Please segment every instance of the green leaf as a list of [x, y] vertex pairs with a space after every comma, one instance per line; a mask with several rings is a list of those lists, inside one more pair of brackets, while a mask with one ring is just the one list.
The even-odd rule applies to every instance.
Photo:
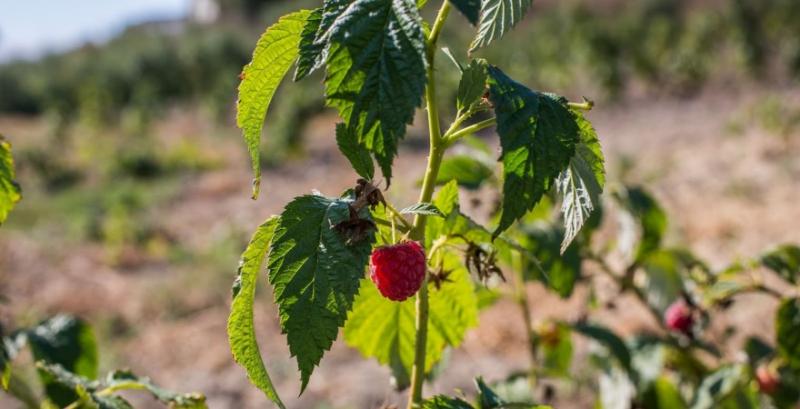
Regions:
[[343, 123], [336, 124], [336, 139], [339, 149], [350, 162], [356, 172], [365, 179], [371, 180], [374, 175], [374, 168], [372, 159], [369, 152], [358, 140], [357, 136]]
[[478, 25], [478, 33], [476, 37], [472, 42], [470, 46], [470, 52], [487, 45], [500, 38], [522, 19], [532, 3], [532, 0], [481, 0], [481, 4], [480, 17]]
[[800, 369], [800, 298], [785, 299], [781, 304], [777, 312], [776, 319], [776, 330], [777, 348], [779, 352], [787, 361], [790, 365], [796, 369]]
[[472, 405], [465, 401], [459, 398], [455, 397], [451, 397], [443, 395], [438, 395], [433, 397], [422, 402], [421, 409], [474, 409]]
[[662, 376], [656, 379], [645, 391], [642, 399], [644, 407], [655, 409], [686, 409], [687, 405], [684, 401], [677, 387], [667, 378]]
[[[344, 325], [365, 270], [375, 237], [371, 229], [362, 237], [349, 237], [335, 228], [340, 222], [350, 221], [350, 205], [352, 199], [334, 199], [313, 195], [297, 197], [285, 207], [275, 231], [268, 256], [269, 280], [274, 289], [274, 300], [278, 304], [282, 331], [286, 334], [291, 354], [297, 358], [302, 380], [301, 393], [307, 385], [309, 378], [325, 351], [329, 350], [338, 333], [338, 328]], [[365, 223], [371, 223], [371, 215], [365, 207], [357, 216]]]
[[692, 409], [709, 409], [719, 407], [719, 403], [724, 400], [739, 388], [743, 379], [744, 371], [741, 365], [735, 365], [731, 366], [724, 366], [704, 378], [697, 390], [691, 406]]
[[563, 100], [549, 95], [533, 91], [512, 80], [496, 67], [489, 66], [490, 99], [494, 107], [497, 119], [497, 129], [501, 141], [504, 181], [502, 211], [499, 224], [493, 235], [498, 235], [535, 206], [546, 192], [551, 188], [556, 178], [569, 164], [575, 152], [575, 146], [580, 140], [579, 129], [574, 116]]
[[406, 125], [412, 122], [415, 110], [420, 104], [426, 82], [425, 40], [418, 10], [413, 0], [356, 0], [337, 17], [330, 28], [330, 45], [327, 59], [326, 98], [328, 105], [335, 107], [363, 146], [373, 153], [386, 179], [391, 180], [391, 167], [399, 141], [405, 135]]
[[488, 65], [485, 59], [473, 59], [468, 66], [464, 68], [459, 84], [457, 94], [457, 109], [460, 111], [466, 111], [472, 108], [476, 104], [480, 103], [487, 87], [487, 69]]
[[560, 323], [555, 327], [556, 335], [553, 339], [542, 339], [540, 344], [543, 358], [542, 364], [542, 368], [548, 376], [554, 376], [569, 377], [570, 373], [570, 367], [572, 360], [573, 347], [571, 337], [571, 332], [568, 326]]
[[400, 214], [422, 214], [432, 216], [445, 217], [444, 213], [435, 205], [431, 203], [418, 203], [400, 210]]
[[300, 40], [307, 19], [312, 12], [307, 10], [301, 10], [282, 17], [278, 22], [267, 29], [258, 41], [251, 62], [244, 67], [240, 84], [237, 107], [237, 126], [242, 129], [251, 158], [253, 171], [255, 176], [253, 184], [253, 198], [257, 197], [259, 192], [261, 173], [259, 148], [263, 124], [272, 98], [279, 84], [297, 57]]
[[15, 175], [14, 163], [11, 152], [11, 146], [0, 134], [0, 226], [5, 221], [9, 213], [21, 198], [21, 191], [19, 185], [14, 181]]
[[641, 187], [635, 186], [629, 186], [614, 195], [616, 200], [620, 203], [623, 208], [633, 219], [640, 229], [640, 238], [639, 243], [635, 251], [635, 261], [641, 261], [649, 253], [659, 248], [667, 227], [667, 216], [665, 212], [654, 198], [645, 190]]
[[523, 229], [524, 235], [520, 240], [522, 246], [538, 261], [538, 265], [531, 265], [525, 272], [525, 279], [537, 279], [545, 283], [547, 287], [557, 292], [560, 296], [565, 298], [570, 296], [581, 273], [581, 261], [578, 245], [570, 245], [564, 253], [560, 255], [560, 245], [563, 241], [564, 233], [563, 227], [549, 223], [536, 223]]
[[323, 54], [324, 44], [317, 43], [317, 34], [320, 29], [323, 13], [323, 8], [319, 7], [311, 11], [307, 17], [301, 33], [301, 37], [298, 46], [298, 57], [293, 80], [298, 81], [302, 79], [317, 69], [324, 63]]
[[[357, 349], [366, 357], [374, 357], [382, 364], [392, 366], [396, 372], [410, 374], [414, 359], [415, 331], [415, 300], [411, 299], [401, 302], [395, 302], [382, 297], [370, 279], [363, 279], [353, 310], [345, 326], [344, 335], [347, 344]], [[430, 298], [428, 332], [426, 351], [426, 373], [440, 360], [445, 347], [458, 347], [463, 340], [467, 329], [477, 324], [477, 299], [469, 274], [458, 256], [448, 252], [443, 255], [443, 271], [450, 271], [449, 281], [443, 282], [440, 289], [429, 283]]]
[[616, 358], [621, 365], [628, 373], [632, 373], [631, 358], [631, 354], [627, 346], [623, 340], [609, 329], [599, 325], [587, 323], [578, 323], [572, 326], [575, 331], [596, 341], [600, 344], [607, 348], [610, 353]]
[[275, 389], [263, 362], [256, 337], [253, 319], [254, 315], [253, 307], [257, 280], [268, 251], [275, 230], [280, 219], [276, 216], [267, 220], [257, 229], [241, 257], [230, 314], [227, 326], [227, 332], [234, 360], [246, 370], [250, 382], [264, 392], [269, 399], [282, 409], [285, 407]]
[[[96, 342], [91, 327], [83, 321], [68, 315], [57, 315], [26, 331], [26, 336], [32, 351], [33, 356], [36, 361], [43, 361], [49, 364], [59, 364], [67, 370], [81, 376], [92, 378], [96, 377], [98, 362]], [[70, 389], [66, 389], [60, 384], [52, 382], [41, 373], [47, 397], [55, 403], [65, 406], [76, 400], [78, 396]]]
[[580, 141], [575, 148], [575, 153], [568, 166], [559, 176], [556, 183], [557, 189], [563, 196], [561, 210], [566, 231], [560, 249], [562, 254], [577, 235], [592, 213], [600, 204], [600, 198], [605, 182], [605, 175], [604, 158], [597, 135], [590, 122], [584, 118], [580, 112], [572, 111], [580, 130]]
[[437, 179], [437, 184], [444, 184], [454, 179], [459, 185], [468, 189], [477, 189], [482, 185], [484, 181], [489, 180], [493, 175], [493, 169], [480, 160], [468, 155], [455, 155], [447, 157], [442, 161]]
[[481, 9], [481, 0], [449, 0], [468, 20], [472, 25], [478, 25]]
[[107, 375], [104, 387], [112, 387], [118, 390], [145, 390], [162, 403], [168, 404], [171, 409], [206, 409], [205, 397], [201, 394], [195, 393], [182, 394], [167, 390], [156, 385], [147, 377], [140, 377], [127, 370], [120, 370], [111, 372]]
[[663, 314], [670, 305], [680, 297], [684, 289], [683, 281], [683, 277], [691, 266], [686, 264], [686, 260], [681, 257], [683, 253], [677, 250], [659, 250], [647, 255], [642, 261], [642, 265], [645, 275], [644, 292], [648, 303]]
[[761, 256], [760, 261], [763, 266], [770, 269], [789, 282], [794, 284], [798, 284], [798, 277], [800, 277], [800, 247], [795, 245], [785, 244]]

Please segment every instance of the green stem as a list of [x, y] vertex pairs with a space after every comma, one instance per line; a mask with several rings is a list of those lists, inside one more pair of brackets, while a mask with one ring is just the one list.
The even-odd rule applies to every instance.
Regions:
[[[446, 0], [442, 4], [431, 30], [427, 43], [427, 64], [426, 78], [427, 84], [425, 94], [427, 108], [430, 143], [430, 150], [426, 169], [422, 185], [419, 202], [431, 202], [439, 170], [446, 146], [441, 135], [437, 103], [434, 72], [434, 59], [437, 40], [450, 9], [450, 3]], [[416, 322], [415, 355], [411, 378], [410, 398], [408, 404], [409, 409], [418, 407], [422, 400], [422, 388], [425, 375], [428, 322], [428, 279], [427, 275], [417, 295], [416, 306]], [[426, 216], [418, 213], [415, 218], [411, 237], [416, 240], [424, 241]]]
[[496, 125], [496, 118], [493, 117], [476, 123], [461, 129], [450, 134], [445, 137], [447, 145], [451, 144], [460, 138], [467, 135], [475, 133], [481, 130]]
[[528, 378], [531, 390], [535, 389], [537, 381], [537, 361], [538, 339], [537, 335], [532, 326], [532, 317], [530, 311], [530, 305], [526, 289], [524, 273], [527, 268], [526, 260], [521, 255], [517, 253], [514, 258], [515, 282], [515, 299], [522, 313], [527, 337], [530, 357], [530, 365]]

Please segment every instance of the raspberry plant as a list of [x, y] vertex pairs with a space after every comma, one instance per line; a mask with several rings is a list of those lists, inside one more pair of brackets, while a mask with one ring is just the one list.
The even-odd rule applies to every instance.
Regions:
[[[264, 364], [254, 333], [253, 306], [257, 278], [264, 264], [278, 309], [281, 329], [299, 368], [302, 394], [313, 372], [342, 329], [346, 343], [390, 368], [396, 387], [409, 390], [408, 408], [467, 408], [538, 407], [527, 398], [520, 402], [503, 400], [479, 378], [477, 401], [474, 405], [456, 396], [423, 397], [423, 384], [440, 365], [446, 349], [460, 346], [466, 331], [477, 324], [478, 310], [509, 287], [522, 310], [529, 339], [532, 366], [525, 376], [534, 387], [541, 378], [569, 377], [572, 354], [571, 334], [588, 337], [605, 347], [598, 357], [601, 408], [657, 407], [664, 408], [756, 407], [762, 402], [790, 408], [800, 395], [796, 388], [800, 310], [796, 294], [783, 294], [746, 277], [754, 270], [769, 268], [796, 287], [800, 270], [800, 249], [788, 245], [746, 264], [714, 272], [688, 250], [663, 246], [667, 216], [652, 196], [637, 186], [617, 186], [612, 189], [614, 204], [625, 225], [617, 239], [624, 264], [620, 269], [609, 247], [593, 245], [592, 238], [603, 218], [601, 197], [606, 183], [604, 158], [597, 134], [584, 114], [593, 107], [592, 101], [570, 102], [563, 96], [533, 90], [509, 77], [502, 68], [475, 56], [514, 27], [530, 8], [531, 0], [444, 0], [430, 25], [420, 17], [425, 0], [324, 0], [321, 7], [287, 14], [264, 32], [240, 78], [237, 122], [245, 137], [255, 174], [252, 197], [257, 198], [260, 188], [259, 143], [268, 108], [277, 88], [294, 65], [293, 80], [300, 81], [316, 71], [324, 71], [325, 103], [338, 111], [341, 120], [332, 131], [338, 146], [358, 176], [355, 186], [338, 196], [306, 195], [296, 198], [258, 228], [242, 256], [228, 326], [232, 354], [251, 379], [278, 407], [284, 407]], [[775, 347], [754, 338], [747, 344], [748, 362], [726, 361], [718, 348], [702, 338], [712, 314], [731, 303], [740, 292], [762, 291], [780, 298]], [[428, 157], [417, 203], [402, 208], [387, 201], [375, 182], [377, 167], [389, 188], [398, 147], [420, 106], [426, 110], [429, 138]], [[632, 294], [653, 317], [661, 331], [625, 339], [591, 318], [596, 303], [593, 278], [582, 271], [586, 261], [614, 282], [620, 294]], [[526, 286], [536, 280], [562, 297], [570, 297], [577, 285], [588, 285], [590, 296], [580, 319], [532, 325]], [[456, 114], [445, 128], [439, 115], [435, 58], [448, 57], [461, 75], [456, 94]], [[439, 44], [440, 33], [454, 7], [478, 30], [466, 56], [457, 56]], [[459, 188], [496, 188], [500, 199], [486, 227], [461, 212]], [[473, 134], [493, 126], [499, 138], [500, 158]], [[456, 144], [469, 147], [469, 154], [447, 154]], [[418, 257], [426, 260], [421, 284], [418, 288]], [[642, 359], [671, 356], [645, 367]], [[371, 279], [366, 278], [371, 257]]]
[[[457, 115], [443, 132], [438, 108], [434, 60], [439, 52], [438, 38], [453, 6], [478, 28], [469, 53], [491, 45], [520, 21], [532, 2], [528, 0], [443, 1], [431, 26], [424, 22], [419, 11], [427, 1], [399, 0], [325, 0], [320, 8], [290, 13], [268, 28], [259, 40], [251, 63], [244, 68], [240, 85], [237, 120], [249, 148], [255, 175], [253, 196], [260, 194], [259, 140], [268, 107], [278, 85], [294, 64], [294, 80], [301, 80], [317, 69], [325, 69], [325, 103], [339, 112], [342, 122], [335, 127], [336, 143], [361, 178], [357, 187], [338, 197], [325, 197], [319, 194], [298, 197], [260, 227], [242, 257], [228, 329], [234, 358], [247, 369], [250, 379], [279, 406], [283, 407], [262, 361], [253, 331], [253, 296], [259, 267], [265, 262], [280, 317], [280, 325], [300, 369], [302, 394], [312, 373], [343, 327], [347, 343], [391, 368], [398, 387], [410, 387], [409, 408], [423, 404], [422, 383], [447, 347], [457, 347], [477, 320], [478, 300], [470, 271], [484, 278], [498, 271], [496, 257], [511, 259], [512, 253], [527, 259], [528, 252], [503, 234], [557, 186], [564, 199], [564, 216], [567, 232], [563, 247], [574, 239], [591, 212], [604, 183], [603, 160], [596, 134], [579, 110], [591, 108], [590, 102], [572, 103], [558, 95], [534, 91], [508, 77], [501, 69], [478, 57], [465, 63], [450, 55], [462, 75], [455, 102]], [[459, 210], [457, 184], [447, 184], [434, 196], [446, 151], [463, 138], [495, 125], [500, 136], [503, 185], [503, 200], [497, 222], [491, 230], [472, 221]], [[429, 154], [418, 203], [402, 210], [387, 202], [373, 184], [376, 164], [388, 186], [392, 179], [392, 163], [409, 124], [424, 100], [429, 130]], [[368, 259], [375, 246], [396, 244], [400, 240], [414, 240], [424, 245], [428, 271], [414, 301], [395, 302], [383, 297], [365, 275]]]

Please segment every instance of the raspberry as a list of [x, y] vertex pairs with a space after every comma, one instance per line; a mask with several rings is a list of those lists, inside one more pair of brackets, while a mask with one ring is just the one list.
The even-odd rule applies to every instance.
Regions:
[[419, 243], [415, 241], [407, 241], [395, 245], [379, 247], [373, 250], [370, 260], [370, 277], [384, 297], [394, 301], [402, 301], [413, 295], [420, 289], [426, 273], [426, 259], [424, 251]]
[[765, 365], [760, 365], [756, 370], [755, 376], [760, 392], [767, 394], [773, 394], [777, 392], [780, 386], [780, 380], [778, 374]]
[[690, 308], [685, 301], [681, 299], [674, 302], [668, 307], [664, 314], [664, 320], [666, 325], [670, 330], [681, 333], [685, 335], [690, 335], [694, 323], [694, 319]]

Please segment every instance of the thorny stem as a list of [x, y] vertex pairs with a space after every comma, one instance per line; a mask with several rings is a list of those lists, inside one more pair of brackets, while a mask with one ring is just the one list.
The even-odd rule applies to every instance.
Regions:
[[[436, 105], [436, 93], [434, 73], [434, 58], [437, 40], [450, 9], [450, 4], [447, 0], [443, 1], [427, 41], [426, 55], [428, 64], [426, 72], [426, 84], [425, 96], [427, 108], [430, 143], [430, 149], [427, 166], [422, 185], [419, 202], [431, 202], [436, 181], [446, 145], [441, 135], [438, 109]], [[422, 388], [425, 375], [428, 322], [428, 278], [427, 274], [417, 295], [416, 306], [416, 328], [414, 365], [412, 369], [410, 395], [408, 405], [408, 409], [417, 408], [422, 401]], [[426, 216], [418, 213], [415, 218], [411, 237], [416, 240], [424, 240], [424, 236]]]

